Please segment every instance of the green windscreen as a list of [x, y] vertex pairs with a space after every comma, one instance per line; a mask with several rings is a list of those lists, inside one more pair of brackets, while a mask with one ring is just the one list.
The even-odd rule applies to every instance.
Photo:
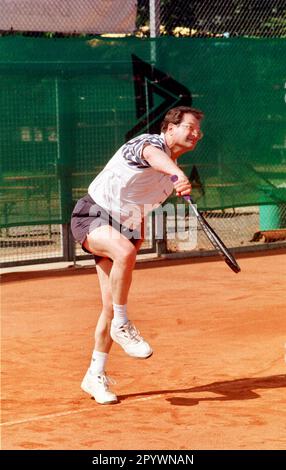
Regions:
[[86, 39], [73, 38], [59, 39], [14, 37], [0, 38], [0, 94], [1, 210], [1, 226], [9, 226], [68, 222], [74, 202], [85, 193], [90, 182], [127, 138], [142, 132], [156, 131], [164, 114], [170, 107], [187, 102], [200, 109], [206, 114], [202, 125], [204, 137], [195, 150], [181, 157], [179, 161], [187, 175], [193, 180], [194, 197], [200, 209], [211, 209], [266, 204], [286, 204], [286, 100], [285, 41], [281, 39], [247, 39], [241, 38], [221, 39], [175, 38], [165, 37], [154, 40], [133, 38], [115, 39], [102, 38]]

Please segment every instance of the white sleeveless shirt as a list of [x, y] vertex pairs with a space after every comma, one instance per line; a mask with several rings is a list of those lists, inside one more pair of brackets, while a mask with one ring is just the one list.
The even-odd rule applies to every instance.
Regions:
[[162, 150], [170, 156], [170, 151], [165, 142], [165, 137], [163, 133], [161, 135], [155, 134], [143, 134], [127, 142], [118, 150], [103, 169], [92, 182], [88, 188], [88, 192], [92, 199], [109, 213], [118, 222], [129, 227], [135, 228], [141, 225], [142, 220], [149, 212], [157, 207], [166, 200], [173, 190], [173, 184], [170, 179], [170, 176], [162, 173], [152, 168], [142, 155], [143, 150], [146, 145], [152, 145]]

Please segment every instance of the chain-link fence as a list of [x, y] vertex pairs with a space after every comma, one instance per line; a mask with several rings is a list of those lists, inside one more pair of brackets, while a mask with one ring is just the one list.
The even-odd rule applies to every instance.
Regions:
[[136, 0], [83, 0], [79, 1], [75, 0], [0, 0], [0, 30], [12, 33], [19, 31], [27, 33], [29, 35], [38, 36], [42, 35], [51, 36], [55, 33], [56, 37], [67, 35], [77, 35], [112, 33], [133, 33], [136, 28], [135, 25], [137, 10], [137, 4]]
[[[286, 37], [286, 11], [285, 0], [137, 0], [83, 0], [79, 2], [75, 0], [31, 0], [12, 1], [0, 0], [1, 13], [0, 28], [2, 34], [13, 34], [18, 31], [30, 36], [57, 36], [99, 34], [128, 34], [140, 36], [150, 36], [169, 35], [175, 36], [210, 37], [231, 37], [236, 36], [259, 37]], [[44, 16], [49, 20], [43, 23]]]
[[153, 22], [153, 27], [157, 28], [157, 35], [165, 35], [203, 37], [223, 36], [226, 37], [238, 36], [257, 37], [286, 37], [286, 8], [284, 0], [196, 0], [190, 1], [186, 0], [138, 0], [137, 26], [142, 35], [150, 35], [150, 16]]
[[[286, 205], [282, 206], [266, 206], [262, 208], [258, 206], [203, 212], [205, 218], [227, 246], [236, 252], [256, 249], [272, 249], [285, 247], [286, 241]], [[1, 229], [0, 243], [1, 253], [1, 263], [3, 267], [28, 264], [68, 260], [63, 255], [63, 234], [61, 225], [36, 225], [24, 227], [12, 227], [8, 229]], [[174, 253], [183, 255], [202, 256], [213, 253], [214, 249], [200, 227], [188, 216], [183, 219], [179, 216], [174, 217], [170, 216], [165, 218], [166, 230], [162, 238], [157, 238], [157, 249], [153, 244], [155, 228], [150, 216], [146, 239], [143, 246], [143, 253], [157, 253], [158, 255]], [[72, 250], [72, 256], [68, 259], [76, 264], [78, 260], [88, 259], [92, 257], [84, 254], [79, 245], [73, 243]]]
[[[286, 205], [272, 206], [261, 207], [257, 206], [204, 212], [203, 214], [208, 222], [229, 248], [234, 248], [236, 251], [261, 247], [274, 248], [285, 244], [286, 236]], [[166, 248], [167, 252], [175, 252], [180, 253], [193, 250], [193, 254], [202, 255], [214, 249], [199, 225], [192, 228], [191, 219], [187, 217], [183, 222], [184, 230], [176, 231], [172, 229], [175, 225], [173, 220], [169, 220], [166, 241]], [[196, 230], [193, 239], [192, 230]], [[177, 226], [181, 223], [178, 218]]]
[[[75, 259], [82, 256], [80, 249], [67, 240], [67, 221], [73, 201], [83, 195], [95, 171], [99, 171], [130, 129], [134, 126], [136, 103], [133, 87], [130, 57], [135, 53], [140, 59], [145, 105], [158, 107], [162, 96], [173, 96], [169, 88], [163, 95], [158, 80], [164, 85], [183, 84], [182, 88], [191, 90], [195, 106], [201, 107], [206, 115], [205, 138], [195, 156], [198, 172], [193, 177], [194, 192], [201, 209], [217, 209], [203, 213], [228, 247], [279, 245], [285, 238], [286, 218], [285, 187], [285, 75], [283, 71], [283, 45], [281, 39], [255, 41], [244, 38], [232, 41], [237, 36], [272, 38], [286, 37], [286, 0], [131, 0], [118, 1], [100, 0], [65, 1], [41, 0], [13, 2], [0, 0], [1, 12], [0, 27], [3, 36], [17, 32], [34, 38], [0, 38], [3, 42], [14, 39], [28, 42], [8, 44], [1, 49], [1, 110], [0, 123], [3, 169], [0, 192], [3, 223], [0, 236], [1, 260], [4, 265], [59, 260]], [[182, 238], [177, 233], [175, 220], [169, 220], [170, 228], [161, 251], [178, 252], [193, 250], [197, 255], [208, 251], [212, 248], [199, 229], [196, 247], [188, 236]], [[150, 44], [157, 47], [155, 66], [156, 80], [151, 83], [149, 73]], [[138, 36], [124, 42], [88, 37], [95, 34]], [[54, 19], [50, 29], [43, 29], [41, 19], [45, 15]], [[145, 249], [154, 251], [154, 233], [145, 244]], [[74, 36], [67, 41], [43, 40], [48, 37]], [[138, 40], [137, 37], [162, 37], [155, 41]], [[23, 19], [25, 13], [29, 22], [26, 28], [17, 21]], [[4, 28], [1, 24], [6, 11], [10, 16]], [[184, 169], [189, 176], [194, 173], [189, 164]], [[191, 64], [183, 61], [188, 54], [193, 55]], [[92, 6], [88, 16], [84, 10], [86, 5]], [[80, 44], [79, 35], [89, 38]], [[191, 37], [190, 41], [173, 37]], [[175, 77], [177, 81], [168, 82], [169, 77]], [[51, 10], [51, 4], [56, 4], [58, 8]]]

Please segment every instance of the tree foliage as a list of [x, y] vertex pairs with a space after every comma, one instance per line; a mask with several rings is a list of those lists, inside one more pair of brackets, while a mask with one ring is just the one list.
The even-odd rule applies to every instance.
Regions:
[[[285, 0], [174, 0], [160, 0], [160, 22], [163, 27], [163, 33], [170, 35], [174, 34], [175, 29], [179, 27], [194, 30], [193, 34], [201, 36], [207, 35], [224, 34], [226, 33], [232, 36], [286, 36], [286, 7]], [[148, 24], [149, 18], [149, 0], [138, 0], [138, 12], [137, 25], [138, 27]]]

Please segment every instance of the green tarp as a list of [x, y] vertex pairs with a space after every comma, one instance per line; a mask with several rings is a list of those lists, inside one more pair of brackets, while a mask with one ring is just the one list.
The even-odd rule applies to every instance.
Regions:
[[156, 131], [165, 112], [172, 106], [188, 101], [205, 112], [203, 124], [204, 139], [200, 141], [195, 151], [183, 156], [179, 161], [194, 183], [194, 197], [200, 209], [212, 209], [267, 204], [286, 204], [286, 48], [284, 39], [253, 39], [239, 38], [221, 39], [176, 38], [164, 37], [154, 40], [133, 38], [115, 39], [104, 38], [82, 39], [77, 38], [55, 39], [3, 36], [0, 40], [0, 96], [1, 225], [5, 226], [68, 222], [74, 201], [86, 192], [88, 184], [128, 136], [143, 132]]

